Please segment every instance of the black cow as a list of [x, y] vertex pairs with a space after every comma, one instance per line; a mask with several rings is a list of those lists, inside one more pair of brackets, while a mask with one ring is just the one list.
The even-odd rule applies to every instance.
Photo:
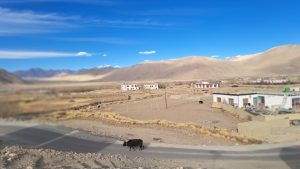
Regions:
[[129, 150], [133, 149], [134, 151], [138, 146], [139, 148], [139, 150], [143, 150], [144, 149], [143, 140], [141, 139], [132, 139], [130, 140], [126, 141], [128, 142], [124, 141], [123, 146], [127, 146], [131, 149]]

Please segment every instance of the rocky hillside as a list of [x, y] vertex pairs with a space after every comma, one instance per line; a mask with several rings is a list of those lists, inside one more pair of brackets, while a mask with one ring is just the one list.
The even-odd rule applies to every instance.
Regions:
[[11, 73], [10, 73], [3, 69], [0, 69], [0, 84], [8, 84], [19, 83], [23, 83], [23, 80], [17, 76]]

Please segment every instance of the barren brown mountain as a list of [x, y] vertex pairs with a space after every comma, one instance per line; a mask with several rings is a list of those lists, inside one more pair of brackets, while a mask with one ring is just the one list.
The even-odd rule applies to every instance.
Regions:
[[23, 82], [20, 78], [13, 74], [8, 72], [3, 69], [0, 68], [0, 84], [6, 84], [19, 83], [23, 83]]
[[285, 45], [287, 46], [283, 46], [275, 47], [271, 49], [257, 55], [257, 56], [242, 60], [239, 64], [240, 69], [245, 69], [243, 70], [248, 71], [243, 75], [257, 76], [261, 75], [262, 76], [266, 76], [289, 75], [300, 75], [300, 45]]
[[286, 45], [284, 46], [275, 47], [261, 53], [252, 54], [230, 59], [218, 59], [202, 56], [191, 56], [178, 59], [174, 59], [157, 61], [148, 61], [126, 68], [112, 70], [107, 72], [100, 77], [96, 75], [94, 80], [107, 81], [125, 81], [160, 80], [182, 80], [205, 79], [228, 78], [246, 76], [253, 76], [257, 77], [264, 76], [293, 75], [300, 75], [300, 45]]

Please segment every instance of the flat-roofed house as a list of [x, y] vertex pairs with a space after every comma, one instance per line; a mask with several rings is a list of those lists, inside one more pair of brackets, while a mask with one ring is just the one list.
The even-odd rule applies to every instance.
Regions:
[[271, 109], [281, 108], [288, 109], [296, 110], [300, 111], [300, 94], [274, 93], [222, 93], [213, 93], [213, 102], [216, 103], [220, 103], [230, 105], [241, 108], [245, 107], [248, 105], [252, 105], [259, 108], [265, 108], [267, 107]]
[[134, 91], [139, 90], [139, 86], [136, 84], [122, 84], [121, 86], [121, 90], [124, 91]]
[[299, 92], [300, 91], [300, 87], [292, 87], [291, 86], [290, 91], [295, 92]]
[[144, 84], [144, 89], [149, 90], [156, 90], [160, 87], [158, 87], [158, 83], [153, 83], [149, 84]]
[[196, 88], [205, 88], [203, 89], [210, 88], [219, 88], [221, 85], [221, 81], [211, 81], [213, 82], [207, 81], [201, 81], [194, 84], [195, 89]]

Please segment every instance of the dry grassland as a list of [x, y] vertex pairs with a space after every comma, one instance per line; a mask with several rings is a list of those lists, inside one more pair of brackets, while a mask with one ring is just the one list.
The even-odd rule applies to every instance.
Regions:
[[218, 138], [226, 139], [234, 142], [250, 144], [258, 144], [262, 143], [262, 141], [250, 138], [243, 137], [236, 134], [232, 133], [225, 129], [214, 127], [215, 128], [210, 128], [190, 123], [178, 123], [170, 121], [164, 120], [137, 120], [122, 116], [116, 113], [108, 112], [101, 112], [91, 113], [87, 111], [82, 110], [80, 111], [76, 111], [56, 112], [52, 113], [40, 118], [44, 118], [48, 120], [54, 121], [61, 120], [80, 119], [95, 120], [95, 119], [104, 120], [108, 122], [126, 125], [142, 125], [140, 126], [149, 125], [154, 125], [171, 128], [183, 129], [187, 129], [191, 130], [197, 134], [202, 135]]

